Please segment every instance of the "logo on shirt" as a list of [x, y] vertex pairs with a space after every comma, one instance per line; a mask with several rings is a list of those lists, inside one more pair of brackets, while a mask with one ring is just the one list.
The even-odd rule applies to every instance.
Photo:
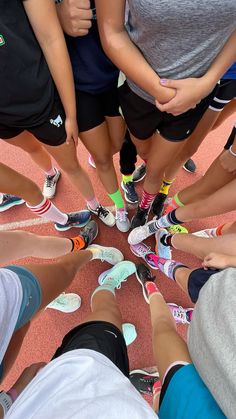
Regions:
[[3, 36], [3, 35], [0, 34], [0, 47], [4, 45], [5, 45], [5, 40]]
[[55, 126], [58, 127], [60, 127], [63, 123], [63, 121], [60, 115], [58, 115], [56, 119], [50, 119], [50, 123]]

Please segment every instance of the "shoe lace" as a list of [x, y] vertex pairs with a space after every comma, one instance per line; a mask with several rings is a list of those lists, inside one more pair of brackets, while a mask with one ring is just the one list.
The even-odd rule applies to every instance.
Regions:
[[100, 205], [98, 208], [98, 209], [97, 213], [99, 218], [101, 216], [105, 218], [106, 217], [109, 215], [109, 210], [106, 208]]
[[125, 222], [127, 218], [127, 212], [125, 211], [116, 211], [116, 219], [120, 222]]
[[67, 295], [66, 297], [65, 292], [64, 292], [58, 296], [53, 302], [55, 302], [60, 305], [63, 306], [65, 306], [67, 303]]
[[110, 259], [110, 260], [114, 259], [112, 258], [113, 254], [113, 251], [109, 249], [102, 249], [102, 254], [100, 259], [102, 263], [103, 262], [106, 261]]
[[[120, 269], [119, 273], [116, 274], [115, 278], [112, 276], [107, 275], [106, 280], [110, 280], [114, 283], [116, 288], [119, 289], [121, 288], [121, 282], [126, 282], [129, 275], [129, 273], [127, 269]], [[126, 279], [123, 279], [124, 278]]]
[[136, 195], [135, 187], [133, 182], [128, 182], [127, 184], [126, 182], [126, 186], [128, 189], [130, 194], [132, 195]]
[[54, 176], [48, 176], [46, 177], [46, 181], [45, 183], [47, 188], [49, 188], [53, 187], [54, 181]]
[[187, 317], [186, 312], [182, 306], [178, 306], [180, 307], [176, 308], [173, 310], [173, 314], [174, 318], [179, 319], [183, 324], [187, 323]]
[[145, 247], [142, 245], [138, 245], [134, 246], [136, 247], [138, 253], [143, 256], [147, 255], [151, 250], [151, 248], [149, 247]]

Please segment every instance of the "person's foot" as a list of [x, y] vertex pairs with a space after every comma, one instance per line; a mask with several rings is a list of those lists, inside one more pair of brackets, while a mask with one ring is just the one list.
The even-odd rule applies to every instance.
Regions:
[[134, 229], [138, 227], [142, 226], [147, 223], [149, 212], [149, 208], [147, 209], [145, 209], [138, 207], [135, 214], [132, 218], [131, 223], [131, 229]]
[[190, 324], [192, 318], [193, 308], [188, 308], [184, 309], [184, 308], [173, 303], [169, 303], [167, 304], [172, 314], [174, 319], [177, 324], [179, 323], [186, 324]]
[[[151, 268], [153, 268], [152, 257], [155, 256], [155, 253], [151, 251], [150, 247], [148, 247], [144, 242], [143, 244], [142, 242], [135, 245], [130, 245], [130, 249], [132, 253], [138, 257], [142, 258]], [[159, 269], [156, 267], [154, 267], [154, 269]]]
[[141, 285], [142, 286], [142, 290], [145, 301], [149, 304], [149, 300], [147, 291], [145, 285], [146, 282], [154, 282], [156, 277], [154, 276], [152, 276], [150, 269], [145, 265], [141, 263], [142, 264], [137, 265], [136, 268], [136, 277], [138, 281]]
[[86, 210], [81, 210], [81, 211], [70, 213], [68, 215], [68, 219], [67, 223], [63, 225], [58, 223], [54, 223], [55, 229], [58, 231], [65, 231], [70, 229], [74, 227], [78, 228], [82, 228], [83, 227], [89, 222], [91, 218], [91, 214], [90, 211]]
[[137, 227], [130, 232], [128, 238], [128, 243], [132, 245], [138, 244], [139, 243], [146, 239], [150, 236], [154, 234], [156, 232], [155, 225], [156, 220], [152, 220], [147, 223], [146, 224], [139, 227]]
[[79, 309], [81, 305], [81, 298], [78, 294], [72, 293], [62, 293], [54, 300], [49, 304], [47, 305], [45, 309], [52, 309], [63, 312], [64, 313], [71, 313]]
[[136, 267], [134, 263], [129, 261], [124, 261], [117, 263], [114, 267], [106, 271], [99, 275], [98, 282], [101, 285], [107, 284], [111, 284], [113, 287], [118, 289], [121, 288], [121, 283], [127, 281], [128, 277], [135, 273], [136, 271]]
[[89, 165], [95, 169], [96, 169], [96, 165], [92, 156], [93, 155], [89, 155], [88, 160]]
[[115, 224], [115, 218], [111, 211], [101, 205], [99, 205], [94, 211], [87, 203], [87, 209], [88, 207], [89, 211], [96, 215], [104, 224], [110, 227], [113, 227]]
[[187, 172], [194, 173], [196, 172], [196, 165], [192, 159], [188, 159], [190, 160], [187, 160], [185, 164], [183, 165], [183, 169], [187, 171]]
[[131, 382], [139, 393], [149, 395], [153, 395], [153, 386], [156, 382], [160, 380], [158, 372], [150, 373], [146, 371], [141, 369], [137, 369], [130, 372], [129, 378]]
[[147, 164], [143, 163], [137, 167], [133, 173], [133, 180], [134, 182], [138, 182], [142, 180], [146, 175], [146, 165]]
[[99, 259], [103, 262], [105, 261], [111, 264], [111, 265], [115, 265], [120, 262], [123, 261], [124, 257], [122, 253], [117, 249], [113, 247], [109, 247], [101, 246], [96, 244], [92, 244], [86, 249], [92, 251], [93, 255], [93, 260], [95, 259]]
[[3, 194], [3, 199], [1, 203], [0, 204], [0, 212], [2, 212], [6, 211], [12, 207], [23, 204], [26, 202], [21, 198], [20, 197], [8, 194]]
[[83, 248], [86, 248], [94, 241], [97, 236], [98, 232], [98, 227], [97, 223], [93, 220], [91, 220], [80, 232], [80, 236], [82, 236], [84, 240], [85, 244], [85, 247]]
[[157, 219], [161, 217], [163, 210], [165, 202], [167, 198], [167, 195], [159, 192], [156, 197], [152, 205], [152, 210], [155, 215], [156, 215]]
[[188, 229], [185, 227], [181, 225], [173, 225], [171, 226], [166, 228], [169, 233], [174, 234], [179, 233], [184, 234], [188, 233]]
[[161, 228], [155, 233], [156, 245], [155, 250], [157, 255], [161, 258], [167, 259], [171, 259], [172, 257], [170, 246], [164, 245], [162, 241], [163, 237], [169, 232], [166, 229], [162, 228]]
[[128, 183], [121, 182], [121, 186], [124, 192], [125, 200], [129, 203], [133, 204], [138, 203], [139, 199], [138, 198], [137, 191], [136, 193], [134, 182], [130, 181], [132, 182], [126, 182]]
[[55, 196], [56, 192], [57, 183], [61, 175], [61, 172], [56, 168], [54, 168], [55, 173], [56, 174], [52, 176], [46, 175], [45, 178], [43, 189], [43, 194], [45, 198], [51, 199]]
[[117, 229], [122, 232], [128, 232], [130, 228], [130, 221], [128, 217], [128, 214], [126, 210], [121, 210], [117, 209], [116, 212], [115, 222], [116, 224]]

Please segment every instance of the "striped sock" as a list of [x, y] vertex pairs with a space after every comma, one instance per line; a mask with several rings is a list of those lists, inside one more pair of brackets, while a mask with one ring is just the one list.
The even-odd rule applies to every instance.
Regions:
[[161, 218], [156, 221], [156, 229], [161, 228], [167, 228], [173, 225], [176, 225], [184, 223], [176, 217], [176, 213], [177, 209], [176, 209], [161, 217]]
[[46, 219], [46, 220], [50, 221], [64, 225], [67, 223], [68, 219], [68, 215], [64, 213], [61, 212], [49, 199], [45, 198], [44, 198], [42, 202], [39, 205], [35, 206], [30, 206], [30, 205], [26, 203], [27, 207], [35, 214]]
[[129, 175], [122, 175], [122, 180], [124, 184], [131, 182], [133, 182], [133, 174]]
[[140, 206], [140, 208], [145, 209], [146, 209], [150, 208], [157, 194], [151, 194], [143, 190]]
[[168, 195], [169, 191], [170, 188], [175, 179], [171, 180], [169, 180], [163, 179], [163, 181], [160, 189], [160, 193], [167, 195]]

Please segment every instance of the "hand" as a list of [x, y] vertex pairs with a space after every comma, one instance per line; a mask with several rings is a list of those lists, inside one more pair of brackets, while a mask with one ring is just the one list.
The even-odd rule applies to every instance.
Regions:
[[163, 87], [159, 83], [155, 93], [156, 103], [165, 104], [169, 103], [176, 95], [176, 90], [172, 88]]
[[175, 89], [176, 91], [174, 98], [164, 105], [160, 103], [160, 101], [156, 100], [156, 106], [160, 111], [170, 113], [175, 116], [182, 114], [190, 109], [195, 108], [198, 103], [212, 91], [214, 87], [208, 81], [203, 78], [186, 78], [188, 79], [176, 80], [160, 80], [160, 84], [166, 87]]
[[68, 145], [73, 141], [76, 147], [77, 147], [78, 143], [78, 129], [77, 122], [75, 118], [66, 118], [65, 123], [65, 128], [67, 136], [66, 141], [66, 142]]
[[63, 2], [57, 5], [57, 11], [60, 22], [63, 29], [65, 33], [73, 37], [82, 36], [87, 35], [92, 24], [91, 22], [92, 16], [92, 11], [90, 7], [90, 0], [63, 0]]
[[234, 264], [236, 261], [236, 257], [229, 256], [224, 254], [216, 253], [211, 253], [205, 257], [202, 263], [203, 267], [206, 268], [224, 269], [231, 266], [235, 266], [233, 265], [233, 258], [234, 260]]
[[31, 365], [23, 370], [22, 374], [20, 375], [18, 379], [13, 386], [17, 393], [19, 395], [38, 373], [40, 369], [41, 369], [47, 364], [44, 362], [39, 362], [41, 363], [36, 363]]
[[236, 173], [236, 157], [232, 155], [229, 151], [230, 150], [225, 150], [222, 154], [219, 159], [220, 159], [221, 167], [222, 165], [223, 169], [230, 173]]

